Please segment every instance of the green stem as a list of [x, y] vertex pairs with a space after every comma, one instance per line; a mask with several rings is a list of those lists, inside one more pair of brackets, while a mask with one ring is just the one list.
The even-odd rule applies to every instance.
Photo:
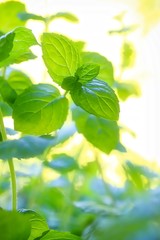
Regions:
[[[17, 200], [16, 185], [16, 176], [14, 168], [13, 160], [11, 159], [8, 160], [8, 161], [10, 172], [11, 177], [12, 193], [12, 210], [16, 210], [17, 204]], [[3, 120], [3, 115], [0, 107], [0, 129], [2, 136], [3, 141], [6, 141], [7, 140], [7, 136]]]

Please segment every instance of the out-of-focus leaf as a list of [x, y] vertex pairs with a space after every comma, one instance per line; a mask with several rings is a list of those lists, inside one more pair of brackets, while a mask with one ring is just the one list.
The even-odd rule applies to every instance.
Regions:
[[82, 55], [82, 63], [85, 64], [96, 64], [100, 66], [100, 70], [98, 76], [97, 74], [97, 79], [102, 80], [106, 82], [111, 86], [113, 85], [114, 81], [114, 76], [112, 63], [106, 58], [98, 53], [94, 52], [83, 52]]
[[0, 225], [0, 235], [1, 239], [6, 240], [27, 240], [30, 234], [31, 228], [30, 224], [27, 218], [21, 214], [16, 212], [12, 212], [1, 210], [0, 211], [0, 220], [1, 218]]
[[18, 18], [23, 21], [26, 21], [30, 19], [35, 20], [45, 21], [45, 18], [39, 15], [34, 14], [26, 12], [21, 12], [18, 14]]
[[2, 97], [5, 102], [12, 106], [14, 103], [16, 99], [17, 95], [15, 91], [11, 87], [8, 83], [8, 82], [4, 80], [4, 79], [0, 77], [0, 93]]
[[49, 19], [48, 17], [49, 21], [50, 21], [54, 20], [58, 18], [62, 18], [68, 21], [70, 21], [74, 23], [78, 23], [79, 20], [78, 19], [74, 14], [67, 12], [59, 12], [55, 14], [50, 16], [49, 15]]
[[43, 233], [49, 230], [49, 228], [44, 218], [34, 211], [32, 210], [25, 209], [21, 209], [18, 211], [28, 218], [31, 225], [31, 232], [29, 237], [28, 240], [33, 240], [38, 237], [41, 237]]
[[78, 168], [78, 164], [76, 163], [75, 159], [63, 153], [61, 154], [57, 154], [52, 156], [52, 160], [50, 162], [46, 162], [46, 166], [47, 166], [54, 169], [55, 170], [61, 173], [65, 173], [76, 169]]
[[134, 81], [127, 81], [123, 82], [125, 81], [119, 82], [121, 81], [115, 83], [115, 87], [116, 87], [119, 98], [123, 101], [124, 101], [128, 98], [132, 96], [136, 96], [136, 97], [140, 96], [140, 89], [138, 83], [137, 83]]
[[53, 230], [50, 230], [49, 232], [45, 234], [42, 238], [37, 238], [34, 240], [47, 240], [51, 239], [52, 240], [52, 239], [57, 240], [81, 240], [81, 238], [68, 232], [61, 232]]
[[108, 154], [114, 149], [115, 149], [118, 143], [119, 139], [119, 129], [117, 124], [115, 121], [105, 120], [107, 119], [97, 117], [91, 114], [89, 114], [80, 108], [76, 107], [75, 106], [72, 110], [73, 120], [75, 121], [78, 132], [82, 133], [89, 142], [90, 142], [96, 147], [102, 151]]
[[35, 56], [31, 51], [29, 48], [34, 45], [36, 45], [38, 44], [31, 30], [24, 27], [17, 27], [11, 32], [15, 34], [13, 42], [13, 47], [10, 52], [9, 56], [2, 61], [0, 63], [0, 67], [7, 66], [14, 63], [18, 63], [29, 60], [30, 59], [34, 59], [35, 57]]
[[25, 5], [22, 3], [18, 1], [5, 1], [0, 4], [0, 31], [4, 32], [5, 33], [12, 30], [16, 27], [20, 26], [24, 26], [25, 23], [18, 18], [18, 14], [23, 11], [25, 11]]
[[122, 68], [125, 68], [132, 67], [134, 63], [135, 59], [135, 51], [133, 46], [134, 45], [129, 42], [124, 42], [122, 46], [121, 52], [122, 58], [122, 64], [121, 62]]
[[12, 114], [12, 108], [5, 102], [4, 102], [2, 97], [0, 93], [0, 105], [2, 112], [3, 116], [11, 116]]
[[14, 140], [8, 140], [0, 143], [0, 159], [7, 160], [13, 158], [28, 158], [35, 157], [35, 156], [43, 154], [43, 153], [48, 147], [52, 146], [52, 141], [54, 140], [47, 139], [43, 137], [27, 136], [22, 137], [22, 138]]

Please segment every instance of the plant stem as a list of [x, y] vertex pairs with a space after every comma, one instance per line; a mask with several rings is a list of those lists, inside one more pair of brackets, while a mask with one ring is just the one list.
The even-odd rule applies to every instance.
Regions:
[[[8, 160], [8, 161], [10, 172], [11, 177], [12, 193], [12, 210], [16, 210], [17, 204], [17, 200], [16, 185], [16, 176], [14, 168], [13, 160], [11, 159]], [[6, 141], [7, 140], [7, 136], [3, 120], [3, 115], [0, 107], [0, 129], [2, 136], [3, 141]]]

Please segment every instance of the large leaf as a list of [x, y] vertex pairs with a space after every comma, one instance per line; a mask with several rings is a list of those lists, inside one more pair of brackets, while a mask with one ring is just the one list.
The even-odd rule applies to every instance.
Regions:
[[14, 28], [19, 26], [23, 26], [25, 23], [18, 18], [18, 13], [25, 11], [25, 5], [23, 3], [16, 1], [6, 1], [0, 4], [0, 31], [1, 31], [5, 33], [13, 29]]
[[13, 47], [10, 52], [9, 56], [2, 61], [0, 63], [0, 67], [7, 66], [14, 63], [19, 63], [30, 59], [34, 59], [35, 57], [35, 56], [31, 51], [29, 48], [34, 45], [36, 45], [38, 44], [31, 30], [23, 27], [18, 27], [12, 31], [13, 35], [14, 33], [15, 35], [13, 42]]
[[79, 58], [79, 53], [75, 45], [71, 40], [64, 36], [58, 34], [52, 33], [44, 33], [42, 37], [42, 44], [43, 58], [46, 66], [50, 75], [56, 83], [58, 83], [60, 86], [64, 78], [70, 76], [74, 76], [74, 75], [76, 71], [79, 66], [80, 59]]
[[69, 156], [65, 154], [57, 154], [52, 156], [52, 160], [50, 162], [46, 162], [45, 165], [59, 172], [64, 173], [71, 171], [79, 167], [78, 166], [78, 165], [73, 157]]
[[15, 35], [15, 33], [13, 32], [8, 32], [10, 33], [1, 36], [0, 39], [0, 61], [1, 61], [7, 58], [8, 56], [9, 58], [9, 54], [13, 47], [13, 42]]
[[31, 229], [30, 224], [27, 218], [21, 214], [16, 212], [12, 212], [1, 210], [0, 211], [0, 238], [3, 240], [28, 240], [28, 238], [30, 234]]
[[61, 96], [57, 88], [51, 85], [47, 84], [37, 84], [39, 85], [34, 85], [27, 89], [21, 94], [17, 98], [13, 107], [13, 116], [15, 129], [22, 132], [29, 134], [35, 134], [40, 135], [52, 132], [62, 127], [63, 124], [67, 116], [68, 108], [68, 102], [66, 98]]
[[50, 240], [48, 239], [53, 240], [51, 239], [56, 240], [80, 240], [81, 238], [68, 232], [61, 232], [53, 230], [51, 230], [41, 238], [37, 238], [34, 240]]
[[8, 140], [0, 143], [0, 159], [7, 160], [13, 158], [28, 158], [35, 157], [35, 156], [43, 154], [43, 153], [46, 149], [52, 145], [53, 141], [52, 139], [42, 138], [44, 137], [29, 136], [25, 136], [21, 138], [14, 140]]
[[106, 82], [95, 79], [91, 81], [90, 81], [83, 85], [78, 82], [75, 86], [70, 92], [73, 100], [75, 104], [81, 107], [88, 112], [95, 115], [99, 117], [102, 117], [111, 120], [118, 120], [119, 114], [119, 105], [118, 100], [113, 90], [109, 86]]
[[24, 214], [24, 215], [28, 217], [29, 221], [31, 224], [31, 232], [29, 237], [28, 240], [33, 240], [38, 237], [42, 236], [43, 233], [49, 230], [49, 228], [44, 218], [34, 211], [32, 210], [25, 209], [21, 209], [18, 211]]
[[18, 70], [12, 69], [11, 70], [7, 76], [7, 81], [12, 88], [12, 89], [16, 90], [15, 91], [18, 95], [24, 91], [24, 90], [32, 85], [32, 83], [29, 77], [24, 73]]
[[75, 106], [72, 110], [73, 120], [75, 121], [78, 132], [83, 134], [86, 139], [96, 147], [102, 151], [108, 154], [114, 149], [115, 149], [118, 143], [119, 139], [119, 128], [116, 122], [97, 117], [91, 114], [89, 114], [80, 108]]
[[83, 52], [82, 55], [82, 60], [83, 64], [96, 64], [100, 66], [100, 70], [98, 75], [97, 78], [106, 82], [110, 85], [113, 85], [114, 80], [113, 69], [112, 63], [106, 58], [98, 53], [94, 52]]

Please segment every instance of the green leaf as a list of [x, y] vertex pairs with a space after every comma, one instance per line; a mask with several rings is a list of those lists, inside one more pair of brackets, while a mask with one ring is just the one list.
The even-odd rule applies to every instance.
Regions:
[[15, 90], [15, 91], [18, 95], [24, 91], [26, 89], [32, 85], [32, 83], [29, 77], [24, 73], [18, 70], [12, 69], [11, 70], [7, 76], [7, 81], [11, 87], [11, 88]]
[[7, 81], [6, 81], [2, 78], [0, 76], [0, 93], [2, 97], [5, 102], [12, 106], [16, 99], [17, 95], [15, 91], [13, 91], [15, 90], [11, 88]]
[[66, 98], [60, 95], [58, 89], [51, 85], [47, 84], [37, 84], [39, 85], [34, 85], [27, 89], [21, 94], [17, 98], [13, 107], [13, 116], [15, 129], [24, 133], [40, 135], [52, 132], [62, 127], [63, 124], [67, 116], [68, 108], [68, 102]]
[[0, 31], [4, 32], [5, 33], [9, 31], [10, 31], [16, 27], [20, 26], [24, 26], [25, 23], [18, 18], [18, 13], [25, 11], [25, 5], [23, 3], [16, 1], [7, 1], [0, 4]]
[[58, 240], [81, 240], [81, 238], [68, 232], [61, 232], [53, 230], [51, 230], [41, 238], [34, 239], [37, 240], [50, 240], [48, 239], [53, 240], [51, 239]]
[[0, 107], [2, 111], [3, 116], [11, 116], [12, 114], [12, 108], [5, 102], [4, 102], [2, 97], [0, 93]]
[[1, 36], [0, 39], [0, 61], [1, 61], [9, 57], [9, 54], [13, 47], [13, 42], [15, 35], [15, 33], [13, 32], [8, 32], [10, 33]]
[[62, 88], [68, 91], [69, 91], [74, 88], [76, 83], [77, 79], [76, 77], [71, 76], [69, 77], [64, 78], [62, 83], [61, 86]]
[[99, 117], [102, 117], [111, 120], [118, 120], [119, 114], [119, 105], [117, 97], [114, 92], [109, 86], [106, 82], [95, 79], [91, 81], [90, 81], [83, 85], [82, 85], [78, 82], [74, 88], [70, 92], [73, 100], [75, 104], [81, 107], [88, 112], [95, 115]]
[[1, 210], [0, 211], [0, 220], [1, 218], [0, 225], [0, 235], [1, 239], [6, 240], [28, 240], [28, 238], [30, 234], [30, 224], [27, 218], [21, 214], [16, 212], [12, 212]]
[[117, 90], [118, 95], [121, 100], [124, 101], [128, 98], [132, 96], [138, 96], [136, 97], [140, 96], [140, 89], [138, 83], [134, 81], [124, 81], [120, 82], [116, 82], [115, 84], [115, 87]]
[[56, 154], [52, 156], [52, 160], [50, 162], [46, 162], [45, 165], [61, 173], [66, 173], [73, 170], [78, 168], [78, 164], [76, 163], [75, 159], [65, 154]]
[[83, 84], [91, 80], [97, 76], [99, 74], [100, 66], [96, 64], [85, 64], [83, 65], [79, 68], [77, 70], [75, 74], [75, 75], [78, 79], [79, 82]]
[[41, 237], [43, 233], [49, 230], [49, 228], [44, 218], [34, 211], [32, 210], [24, 209], [20, 209], [19, 212], [20, 212], [26, 216], [28, 217], [29, 221], [31, 224], [31, 232], [29, 237], [28, 240], [33, 240], [38, 237]]
[[59, 12], [53, 15], [49, 16], [49, 21], [50, 21], [54, 20], [58, 18], [62, 18], [66, 20], [70, 21], [74, 23], [78, 23], [79, 20], [78, 19], [75, 15], [68, 12]]
[[116, 122], [97, 117], [93, 115], [89, 114], [80, 108], [75, 106], [72, 110], [73, 121], [74, 120], [75, 121], [78, 132], [83, 134], [86, 139], [96, 147], [102, 151], [108, 154], [114, 149], [115, 149], [119, 141], [119, 128]]
[[18, 14], [18, 18], [23, 21], [26, 21], [32, 19], [32, 20], [36, 20], [45, 21], [45, 18], [39, 15], [34, 14], [26, 12], [21, 12]]
[[54, 81], [60, 85], [65, 77], [74, 76], [75, 73], [78, 67], [79, 67], [80, 61], [79, 53], [75, 45], [71, 40], [64, 36], [54, 33], [44, 33], [42, 37], [42, 45], [43, 57], [44, 61], [49, 73], [53, 80]]
[[133, 44], [132, 44], [129, 42], [124, 42], [122, 46], [121, 52], [122, 58], [122, 68], [125, 68], [132, 67], [134, 63], [135, 57], [135, 53], [134, 49]]
[[94, 52], [83, 52], [82, 55], [82, 63], [85, 64], [96, 64], [100, 66], [100, 70], [98, 75], [97, 78], [106, 82], [111, 86], [112, 86], [114, 82], [113, 67], [111, 62], [106, 58], [98, 53]]
[[23, 27], [17, 27], [16, 29], [11, 32], [11, 33], [15, 34], [14, 40], [13, 43], [13, 47], [8, 57], [2, 61], [0, 63], [0, 67], [7, 66], [14, 63], [19, 63], [30, 59], [34, 59], [35, 57], [35, 56], [31, 51], [29, 48], [34, 45], [36, 45], [38, 44], [31, 30], [28, 29]]
[[28, 158], [35, 157], [35, 156], [43, 154], [43, 153], [46, 149], [52, 145], [53, 140], [51, 139], [52, 140], [43, 137], [29, 136], [25, 136], [21, 138], [14, 140], [8, 140], [0, 143], [0, 159], [5, 160], [7, 160], [13, 158]]

